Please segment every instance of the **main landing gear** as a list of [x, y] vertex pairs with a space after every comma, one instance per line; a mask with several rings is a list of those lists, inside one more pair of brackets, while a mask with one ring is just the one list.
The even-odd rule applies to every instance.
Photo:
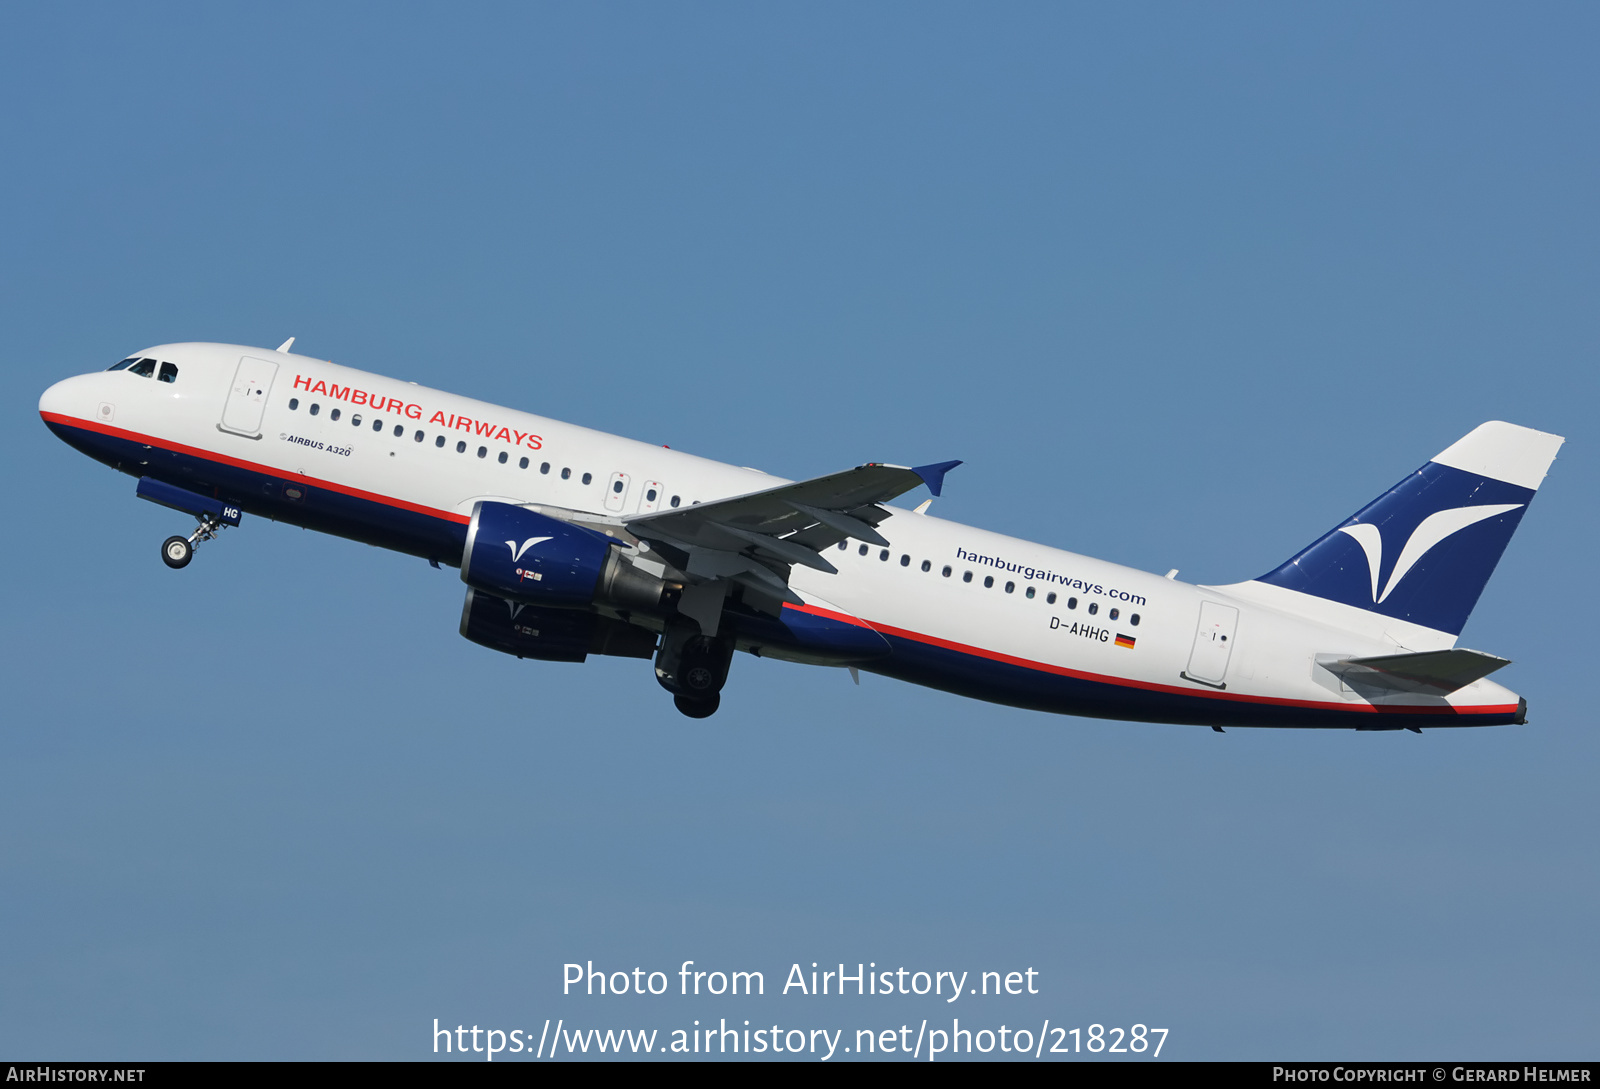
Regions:
[[166, 539], [162, 545], [161, 552], [162, 560], [168, 567], [176, 570], [186, 567], [192, 559], [195, 549], [200, 542], [213, 540], [226, 525], [214, 515], [208, 513], [197, 516], [199, 524], [195, 532], [187, 538], [175, 535]]
[[697, 698], [692, 698], [682, 695], [674, 695], [674, 705], [681, 713], [690, 718], [701, 719], [709, 717], [720, 707], [720, 693], [712, 693], [709, 697]]
[[674, 704], [681, 713], [691, 718], [704, 719], [715, 713], [720, 704], [720, 691], [725, 683], [734, 648], [733, 639], [704, 636], [695, 622], [685, 619], [676, 619], [668, 624], [657, 656], [655, 669], [658, 682], [674, 696]]

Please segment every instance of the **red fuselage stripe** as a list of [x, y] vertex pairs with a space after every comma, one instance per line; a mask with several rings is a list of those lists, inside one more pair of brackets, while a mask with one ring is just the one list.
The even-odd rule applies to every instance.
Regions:
[[[1290, 707], [1352, 712], [1455, 715], [1468, 714], [1508, 714], [1517, 711], [1516, 704], [1466, 708], [1446, 706], [1387, 706], [1340, 704], [1188, 689], [1127, 678], [1101, 675], [1026, 659], [880, 623], [873, 623], [845, 614], [809, 605], [785, 605], [784, 607], [955, 652], [1023, 668], [1093, 682], [1183, 696]], [[40, 412], [45, 421], [94, 432], [270, 476], [287, 481], [305, 481], [323, 489], [436, 518], [466, 524], [471, 517], [302, 474], [293, 474], [262, 464], [62, 414]]]
[[786, 603], [786, 608], [873, 630], [959, 653], [1024, 668], [1092, 682], [1176, 695], [1299, 708], [1384, 714], [1435, 714], [1446, 715], [1515, 713], [1517, 704], [1462, 708], [1434, 705], [1418, 706], [1378, 706], [1367, 704], [1353, 705], [1188, 689], [1127, 678], [1096, 674], [1026, 659], [880, 623], [870, 622], [845, 614], [810, 605], [797, 606]]
[[40, 412], [46, 421], [140, 443], [213, 462], [264, 474], [287, 481], [303, 481], [323, 489], [420, 514], [465, 524], [470, 522], [469, 516], [438, 509], [377, 493], [371, 492], [308, 475], [291, 473], [257, 463], [182, 444], [113, 427], [96, 422], [54, 413]]

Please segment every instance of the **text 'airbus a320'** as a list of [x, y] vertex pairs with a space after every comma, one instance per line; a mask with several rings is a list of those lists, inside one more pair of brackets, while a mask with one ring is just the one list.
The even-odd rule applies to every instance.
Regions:
[[1454, 644], [1563, 441], [1560, 437], [1503, 422], [1485, 422], [1272, 572], [1231, 586], [1198, 586], [885, 505], [921, 485], [937, 496], [952, 462], [909, 468], [875, 463], [799, 483], [290, 353], [292, 340], [275, 351], [205, 342], [159, 346], [50, 387], [39, 401], [43, 421], [65, 443], [138, 480], [136, 495], [198, 518], [198, 529], [161, 546], [169, 567], [185, 567], [197, 545], [251, 513], [457, 566], [467, 587], [459, 631], [471, 641], [521, 658], [578, 663], [591, 653], [654, 659], [656, 677], [686, 716], [714, 713], [734, 652], [863, 670], [996, 703], [1076, 715], [1188, 724], [1384, 730], [1523, 723], [1527, 702], [1486, 677], [1506, 660]]

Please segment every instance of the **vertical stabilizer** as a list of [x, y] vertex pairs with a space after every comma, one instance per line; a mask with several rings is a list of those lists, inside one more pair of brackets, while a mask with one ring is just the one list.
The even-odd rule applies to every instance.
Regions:
[[1484, 423], [1258, 582], [1366, 610], [1458, 636], [1563, 441], [1562, 437], [1499, 421]]

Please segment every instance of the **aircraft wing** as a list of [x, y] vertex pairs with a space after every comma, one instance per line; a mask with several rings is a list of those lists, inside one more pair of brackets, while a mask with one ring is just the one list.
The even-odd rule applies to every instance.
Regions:
[[756, 606], [775, 613], [783, 602], [802, 603], [786, 583], [794, 563], [831, 573], [837, 570], [821, 553], [849, 537], [883, 547], [890, 543], [875, 528], [891, 514], [878, 505], [924, 484], [937, 497], [946, 472], [960, 464], [959, 460], [911, 468], [872, 463], [846, 471], [731, 498], [633, 517], [625, 522], [628, 532], [652, 545], [699, 583], [686, 587], [680, 610], [696, 619], [712, 635], [729, 583], [738, 583], [754, 594]]
[[1509, 664], [1509, 660], [1466, 648], [1454, 648], [1445, 650], [1343, 659], [1325, 664], [1327, 669], [1358, 690], [1369, 689], [1379, 692], [1397, 692], [1447, 695]]

